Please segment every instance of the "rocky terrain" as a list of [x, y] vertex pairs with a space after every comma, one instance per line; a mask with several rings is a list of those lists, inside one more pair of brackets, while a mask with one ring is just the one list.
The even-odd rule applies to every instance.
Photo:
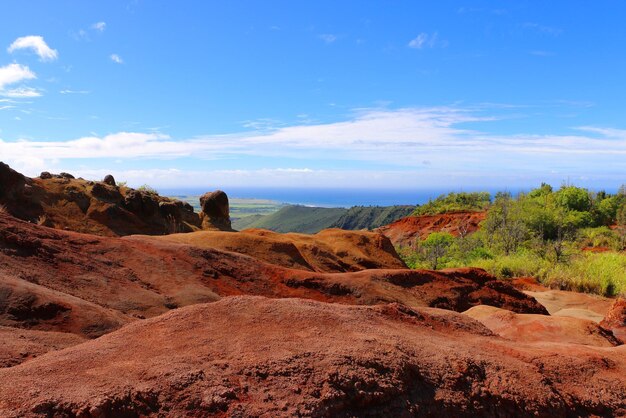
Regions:
[[155, 192], [148, 189], [133, 189], [117, 184], [112, 176], [107, 176], [101, 181], [90, 181], [79, 179], [68, 173], [52, 174], [44, 171], [38, 178], [29, 178], [13, 170], [7, 165], [0, 162], [0, 204], [7, 212], [20, 219], [56, 228], [108, 236], [121, 236], [135, 234], [159, 235], [177, 232], [188, 232], [201, 229], [203, 226], [208, 229], [230, 229], [230, 221], [221, 217], [223, 213], [228, 213], [228, 201], [224, 192], [207, 193], [203, 198], [203, 207], [209, 210], [197, 215], [188, 203], [160, 196]]
[[[187, 232], [166, 228], [167, 217], [156, 211], [136, 225], [131, 221], [142, 213], [124, 205], [128, 195], [149, 193], [116, 186], [112, 177], [96, 182], [45, 174], [36, 180], [27, 178], [3, 166], [0, 200], [6, 209], [0, 211], [0, 417], [277, 416], [563, 416], [626, 416], [626, 352], [623, 344], [626, 327], [626, 302], [547, 289], [530, 279], [498, 280], [481, 269], [409, 270], [399, 258], [389, 238], [376, 232], [326, 230], [314, 235], [282, 234], [261, 230], [233, 231], [229, 220], [227, 195], [220, 191], [204, 194], [200, 215], [173, 201], [151, 194], [149, 202], [180, 207], [179, 219]], [[463, 228], [478, 216], [453, 214], [445, 226]], [[76, 188], [89, 199], [85, 212], [71, 198]], [[123, 200], [102, 201], [98, 188], [115, 191]], [[92, 216], [102, 210], [112, 217]]]
[[375, 231], [383, 234], [389, 238], [394, 245], [404, 247], [409, 247], [415, 244], [417, 239], [425, 239], [431, 232], [448, 232], [456, 236], [469, 234], [478, 230], [480, 222], [484, 220], [486, 216], [486, 212], [453, 212], [445, 214], [434, 215], [409, 216], [398, 220], [394, 222], [376, 229]]

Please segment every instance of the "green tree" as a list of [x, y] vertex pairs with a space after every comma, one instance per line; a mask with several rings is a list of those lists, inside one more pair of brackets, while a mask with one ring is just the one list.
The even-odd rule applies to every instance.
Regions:
[[450, 233], [444, 232], [436, 232], [431, 234], [420, 244], [425, 258], [428, 262], [431, 268], [435, 270], [439, 267], [442, 261], [446, 258], [455, 242], [454, 238]]

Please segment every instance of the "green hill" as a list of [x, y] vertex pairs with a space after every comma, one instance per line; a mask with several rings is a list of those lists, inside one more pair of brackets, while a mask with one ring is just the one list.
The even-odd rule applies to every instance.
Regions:
[[283, 233], [287, 232], [316, 233], [323, 229], [334, 227], [353, 230], [364, 229], [372, 229], [382, 225], [387, 224], [410, 214], [416, 208], [409, 206], [372, 207], [333, 208], [311, 207], [296, 205], [286, 206], [271, 214], [262, 216], [254, 215], [234, 220], [233, 227], [238, 230], [250, 228], [261, 228]]
[[349, 209], [334, 223], [330, 227], [339, 228], [349, 230], [372, 229], [388, 224], [404, 217], [408, 216], [415, 210], [415, 206], [395, 206], [383, 207], [371, 206], [369, 207], [357, 206]]

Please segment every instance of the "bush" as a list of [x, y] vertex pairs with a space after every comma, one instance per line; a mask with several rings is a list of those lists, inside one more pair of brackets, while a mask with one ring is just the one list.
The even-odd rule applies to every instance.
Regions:
[[146, 184], [144, 184], [136, 189], [136, 190], [147, 193], [157, 195], [159, 194], [157, 190]]
[[451, 212], [464, 211], [483, 211], [487, 209], [491, 201], [490, 193], [486, 192], [479, 192], [469, 193], [465, 192], [455, 193], [453, 192], [446, 195], [441, 195], [434, 200], [429, 201], [428, 203], [420, 206], [413, 212], [413, 216], [442, 214]]

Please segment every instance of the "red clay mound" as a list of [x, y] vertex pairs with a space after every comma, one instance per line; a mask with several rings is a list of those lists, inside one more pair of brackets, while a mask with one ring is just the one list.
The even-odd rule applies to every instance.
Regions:
[[338, 229], [326, 229], [314, 235], [292, 233], [284, 234], [258, 229], [249, 229], [241, 232], [233, 233], [217, 231], [202, 231], [184, 234], [174, 234], [155, 238], [153, 239], [182, 243], [204, 248], [210, 248], [246, 254], [269, 263], [285, 267], [320, 272], [339, 272], [381, 268], [394, 269], [407, 268], [388, 239], [380, 234], [362, 231], [346, 231]]
[[382, 233], [390, 239], [393, 245], [407, 247], [414, 245], [417, 239], [425, 239], [430, 233], [437, 232], [448, 232], [456, 236], [463, 236], [476, 231], [479, 229], [479, 225], [486, 217], [486, 212], [454, 212], [438, 215], [408, 216], [390, 224], [376, 229], [375, 231]]
[[57, 352], [47, 354], [16, 367], [0, 370], [0, 415], [4, 417], [57, 416], [106, 417], [135, 416], [396, 416], [514, 417], [617, 416], [626, 414], [626, 351], [625, 347], [602, 348], [571, 344], [513, 344], [494, 335], [481, 324], [464, 315], [436, 309], [409, 309], [397, 304], [373, 307], [344, 306], [297, 299], [278, 300], [255, 297], [237, 297], [181, 309], [146, 321], [138, 321], [101, 338]]
[[47, 331], [58, 331], [71, 333], [90, 338], [94, 338], [116, 329], [130, 322], [132, 318], [112, 309], [107, 309], [97, 304], [23, 280], [6, 276], [3, 272], [0, 272], [0, 325]]
[[622, 298], [617, 298], [608, 311], [605, 317], [600, 324], [603, 328], [610, 330], [621, 340], [626, 344], [626, 299]]
[[490, 306], [481, 305], [473, 307], [464, 313], [480, 322], [495, 333], [510, 340], [521, 342], [548, 342], [582, 344], [603, 347], [609, 347], [621, 345], [621, 343], [611, 332], [604, 329], [594, 322], [589, 320], [570, 317], [527, 314], [517, 314], [507, 310]]
[[49, 351], [55, 351], [84, 342], [84, 338], [69, 333], [59, 332], [50, 332], [26, 330], [9, 327], [0, 326], [0, 368], [11, 367], [36, 357]]
[[155, 316], [175, 307], [216, 300], [221, 296], [249, 294], [273, 297], [297, 297], [354, 304], [367, 304], [398, 301], [414, 306], [436, 306], [463, 311], [476, 304], [491, 304], [522, 312], [536, 312], [543, 309], [536, 301], [479, 269], [463, 269], [444, 272], [380, 269], [349, 273], [317, 273], [272, 265], [246, 255], [208, 248], [202, 248], [143, 237], [111, 238], [60, 231], [23, 222], [5, 215], [0, 215], [0, 273], [40, 285], [128, 315]]

